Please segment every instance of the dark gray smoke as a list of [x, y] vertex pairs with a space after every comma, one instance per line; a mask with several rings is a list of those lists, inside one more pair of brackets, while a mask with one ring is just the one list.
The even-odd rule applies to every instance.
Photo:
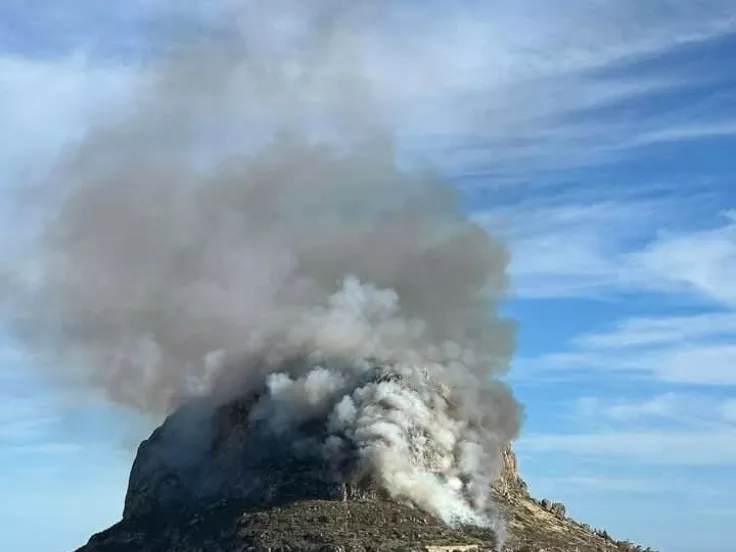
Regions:
[[[67, 156], [50, 181], [46, 223], [23, 271], [10, 275], [14, 291], [5, 311], [16, 336], [31, 350], [46, 357], [58, 369], [104, 389], [111, 399], [146, 411], [166, 413], [196, 396], [224, 400], [255, 390], [266, 390], [250, 415], [283, 436], [308, 420], [322, 419], [329, 437], [318, 445], [327, 460], [338, 462], [345, 446], [361, 450], [362, 466], [396, 498], [407, 500], [450, 521], [488, 522], [487, 489], [500, 464], [500, 448], [518, 434], [518, 406], [504, 386], [493, 378], [506, 369], [513, 349], [513, 325], [496, 313], [506, 288], [507, 251], [481, 228], [466, 220], [453, 189], [432, 173], [399, 168], [394, 150], [389, 88], [366, 68], [362, 57], [375, 54], [365, 28], [374, 23], [367, 3], [277, 2], [268, 8], [246, 1], [237, 38], [190, 48], [173, 60], [147, 70], [136, 105], [124, 120], [99, 125]], [[366, 378], [377, 367], [392, 377]]]

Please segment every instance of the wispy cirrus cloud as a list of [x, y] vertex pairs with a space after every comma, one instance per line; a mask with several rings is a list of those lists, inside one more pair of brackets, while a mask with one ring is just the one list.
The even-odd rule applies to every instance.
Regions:
[[[675, 194], [659, 199], [628, 199], [601, 201], [584, 201], [573, 199], [571, 203], [543, 202], [529, 202], [475, 213], [474, 218], [494, 232], [506, 236], [513, 252], [511, 271], [517, 296], [524, 298], [603, 296], [617, 293], [650, 292], [701, 300], [711, 304], [729, 306], [736, 305], [736, 280], [731, 275], [736, 273], [736, 225], [732, 211], [726, 211], [709, 227], [665, 232], [659, 228], [674, 224], [682, 226], [680, 198]], [[698, 202], [696, 196], [686, 201]]]
[[[620, 322], [618, 326], [609, 332], [598, 332], [578, 335], [562, 350], [519, 362], [525, 369], [539, 377], [559, 371], [591, 376], [596, 373], [610, 373], [634, 379], [642, 378], [675, 384], [688, 384], [698, 386], [736, 386], [736, 332], [733, 326], [733, 313], [712, 313], [686, 316], [651, 318], [636, 318]], [[643, 328], [641, 335], [636, 333], [637, 328]]]
[[505, 236], [511, 244], [512, 257], [511, 272], [516, 294], [521, 297], [571, 297], [616, 291], [631, 285], [632, 275], [627, 269], [625, 256], [632, 243], [651, 233], [658, 221], [663, 221], [663, 204], [657, 201], [615, 200], [584, 202], [574, 198], [569, 202], [563, 201], [528, 201], [506, 208], [498, 208], [474, 214], [474, 218], [494, 232]]
[[549, 492], [554, 494], [560, 489], [565, 489], [565, 493], [590, 493], [594, 494], [603, 493], [619, 493], [639, 495], [665, 492], [672, 487], [666, 483], [653, 478], [635, 477], [624, 477], [593, 475], [577, 475], [573, 476], [546, 477], [535, 480], [534, 491], [546, 496]]
[[684, 142], [726, 137], [732, 137], [736, 136], [736, 121], [708, 121], [700, 123], [692, 124], [684, 124], [679, 126], [667, 127], [657, 130], [645, 133], [635, 137], [628, 145], [632, 147], [655, 144], [662, 144], [674, 142]]
[[625, 319], [617, 322], [610, 330], [583, 334], [574, 338], [572, 342], [575, 346], [591, 350], [612, 349], [678, 344], [703, 338], [736, 337], [736, 312], [705, 312], [687, 316], [638, 317]]
[[720, 406], [720, 410], [723, 417], [726, 420], [733, 423], [736, 423], [736, 399], [730, 399], [723, 402]]
[[609, 425], [610, 421], [620, 426], [665, 423], [669, 426], [711, 428], [721, 428], [728, 427], [736, 421], [733, 410], [736, 402], [732, 399], [714, 397], [708, 394], [689, 392], [675, 392], [671, 391], [640, 398], [600, 397], [583, 397], [577, 400], [574, 409], [574, 415], [580, 420], [584, 419], [587, 424], [600, 424]]
[[[732, 215], [727, 212], [723, 226], [687, 232], [660, 232], [642, 245], [628, 249], [624, 246], [625, 238], [605, 227], [585, 222], [586, 214], [573, 216], [576, 231], [587, 237], [586, 231], [593, 232], [594, 237], [576, 238], [563, 233], [556, 236], [557, 254], [548, 248], [551, 267], [537, 264], [525, 276], [522, 263], [522, 276], [543, 286], [536, 296], [572, 296], [577, 291], [592, 296], [609, 293], [650, 293], [671, 298], [694, 298], [719, 310], [706, 310], [686, 316], [652, 316], [623, 319], [607, 329], [577, 335], [555, 352], [519, 362], [524, 368], [539, 374], [570, 371], [581, 375], [604, 372], [632, 378], [645, 378], [669, 383], [702, 386], [736, 386], [736, 313], [733, 309], [736, 297], [732, 274], [736, 274], [736, 235]], [[536, 234], [533, 230], [525, 239], [543, 248], [550, 234]], [[576, 248], [584, 253], [589, 265], [576, 264]], [[597, 232], [617, 235], [611, 243], [595, 236]], [[550, 286], [550, 275], [555, 276], [566, 285]], [[620, 219], [608, 218], [616, 223], [625, 224], [625, 215]], [[529, 295], [535, 296], [535, 287], [530, 287]], [[564, 227], [559, 221], [554, 221], [554, 227]], [[546, 258], [538, 254], [531, 259]], [[595, 209], [589, 215], [596, 219]]]
[[50, 425], [58, 421], [60, 415], [44, 400], [28, 396], [18, 396], [5, 393], [0, 406], [0, 437], [6, 442], [26, 440], [37, 436]]
[[47, 396], [16, 396], [4, 394], [0, 407], [0, 440], [3, 444], [2, 449], [7, 462], [12, 462], [11, 457], [22, 457], [31, 458], [34, 463], [46, 461], [55, 458], [79, 454], [84, 449], [81, 444], [72, 440], [60, 439], [62, 420], [55, 402]]
[[581, 457], [606, 459], [612, 461], [628, 460], [661, 465], [699, 467], [736, 466], [736, 428], [712, 431], [674, 430], [667, 431], [647, 430], [611, 431], [586, 433], [542, 434], [527, 435], [517, 443], [519, 450], [529, 453], [545, 453], [560, 452]]
[[[528, 0], [523, 11], [498, 5], [479, 6], [471, 1], [438, 6], [431, 12], [416, 10], [401, 2], [383, 7], [385, 24], [378, 33], [357, 26], [366, 85], [392, 117], [398, 118], [403, 147], [457, 175], [484, 173], [499, 180], [524, 178], [532, 171], [596, 164], [620, 153], [621, 140], [672, 141], [688, 117], [643, 123], [641, 116], [612, 119], [594, 114], [601, 110], [707, 84], [713, 77], [668, 71], [628, 73], [621, 68], [689, 45], [716, 40], [736, 31], [736, 16], [729, 2], [710, 0], [687, 5], [669, 0], [587, 2], [568, 0], [551, 5], [537, 0]], [[106, 105], [116, 89], [128, 88], [137, 71], [113, 52], [141, 39], [160, 24], [193, 21], [217, 27], [227, 21], [252, 36], [279, 40], [299, 28], [295, 14], [334, 8], [335, 2], [308, 2], [309, 9], [292, 0], [271, 3], [220, 1], [203, 6], [190, 2], [133, 2], [108, 10], [86, 0], [59, 9], [54, 3], [40, 0], [11, 11], [14, 28], [28, 27], [26, 35], [56, 36], [57, 54], [34, 59], [33, 54], [14, 44], [6, 45], [3, 73], [9, 101], [7, 124], [21, 140], [15, 151], [23, 152], [24, 138], [43, 118], [53, 137], [79, 124], [75, 116], [92, 105]], [[90, 58], [84, 64], [67, 61], [80, 51]], [[361, 13], [359, 3], [345, 13]], [[39, 144], [49, 140], [48, 136], [36, 136]], [[331, 58], [323, 69], [334, 70]], [[145, 62], [145, 52], [134, 59]]]
[[693, 232], [661, 233], [658, 237], [640, 251], [633, 253], [628, 260], [631, 270], [638, 271], [641, 275], [639, 279], [645, 285], [649, 284], [660, 285], [685, 292], [694, 293], [716, 302], [736, 307], [736, 260], [736, 213], [732, 211], [725, 212], [726, 223], [717, 227]]

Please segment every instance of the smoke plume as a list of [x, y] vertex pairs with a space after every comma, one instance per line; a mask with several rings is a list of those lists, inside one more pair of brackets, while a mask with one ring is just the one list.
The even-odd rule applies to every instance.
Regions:
[[[500, 466], [500, 449], [519, 432], [519, 408], [509, 391], [495, 378], [506, 370], [513, 348], [513, 324], [496, 312], [506, 288], [507, 250], [481, 228], [466, 219], [455, 191], [434, 173], [399, 166], [394, 142], [398, 131], [392, 87], [403, 90], [379, 65], [386, 45], [376, 40], [374, 2], [279, 2], [238, 5], [236, 28], [222, 37], [179, 50], [173, 58], [149, 65], [129, 114], [98, 124], [64, 159], [48, 182], [43, 230], [27, 256], [29, 270], [7, 276], [14, 287], [5, 314], [18, 339], [68, 378], [80, 378], [105, 392], [112, 400], [149, 412], [167, 413], [198, 396], [221, 402], [258, 390], [260, 398], [250, 412], [250, 422], [318, 451], [329, 465], [339, 466], [349, 451], [358, 451], [357, 472], [371, 477], [394, 498], [410, 502], [450, 522], [489, 523], [488, 487]], [[322, 429], [319, 441], [305, 439], [301, 427], [317, 422]]]

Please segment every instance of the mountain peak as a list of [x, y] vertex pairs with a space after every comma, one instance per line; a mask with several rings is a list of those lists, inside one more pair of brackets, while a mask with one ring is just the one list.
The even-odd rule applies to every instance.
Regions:
[[456, 550], [495, 551], [530, 551], [625, 552], [643, 549], [626, 543], [613, 541], [604, 531], [597, 532], [566, 517], [562, 504], [532, 498], [518, 472], [517, 460], [509, 445], [502, 450], [503, 469], [489, 492], [497, 508], [497, 518], [491, 528], [460, 524], [452, 527], [410, 504], [391, 499], [373, 480], [352, 475], [343, 480], [336, 479], [332, 468], [281, 443], [249, 421], [251, 408], [258, 398], [254, 395], [218, 406], [202, 403], [185, 406], [167, 418], [140, 446], [131, 471], [122, 521], [92, 538], [79, 552], [109, 552], [134, 549], [140, 552], [167, 550], [221, 552], [227, 551], [360, 552], [391, 550], [442, 551]]

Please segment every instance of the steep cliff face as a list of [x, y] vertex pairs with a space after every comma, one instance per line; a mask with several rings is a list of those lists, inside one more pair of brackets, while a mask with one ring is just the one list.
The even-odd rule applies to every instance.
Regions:
[[242, 399], [214, 409], [203, 403], [179, 410], [140, 445], [131, 473], [122, 522], [91, 538], [78, 552], [229, 551], [314, 551], [355, 552], [405, 550], [547, 551], [593, 552], [638, 550], [635, 546], [617, 542], [566, 517], [562, 505], [532, 498], [518, 472], [516, 459], [510, 448], [503, 450], [504, 469], [490, 491], [499, 510], [499, 522], [495, 527], [449, 526], [418, 509], [391, 500], [368, 480], [337, 481], [316, 458], [295, 455], [293, 447], [283, 447], [246, 423], [251, 400]]
[[273, 435], [247, 423], [247, 415], [252, 399], [240, 399], [215, 409], [206, 404], [192, 405], [171, 416], [140, 446], [131, 471], [123, 515], [127, 519], [150, 515], [169, 518], [235, 501], [243, 508], [278, 506], [300, 500], [336, 500], [376, 498], [378, 491], [365, 481], [337, 481], [320, 459], [307, 451], [303, 454], [296, 453], [292, 444], [274, 439]]

